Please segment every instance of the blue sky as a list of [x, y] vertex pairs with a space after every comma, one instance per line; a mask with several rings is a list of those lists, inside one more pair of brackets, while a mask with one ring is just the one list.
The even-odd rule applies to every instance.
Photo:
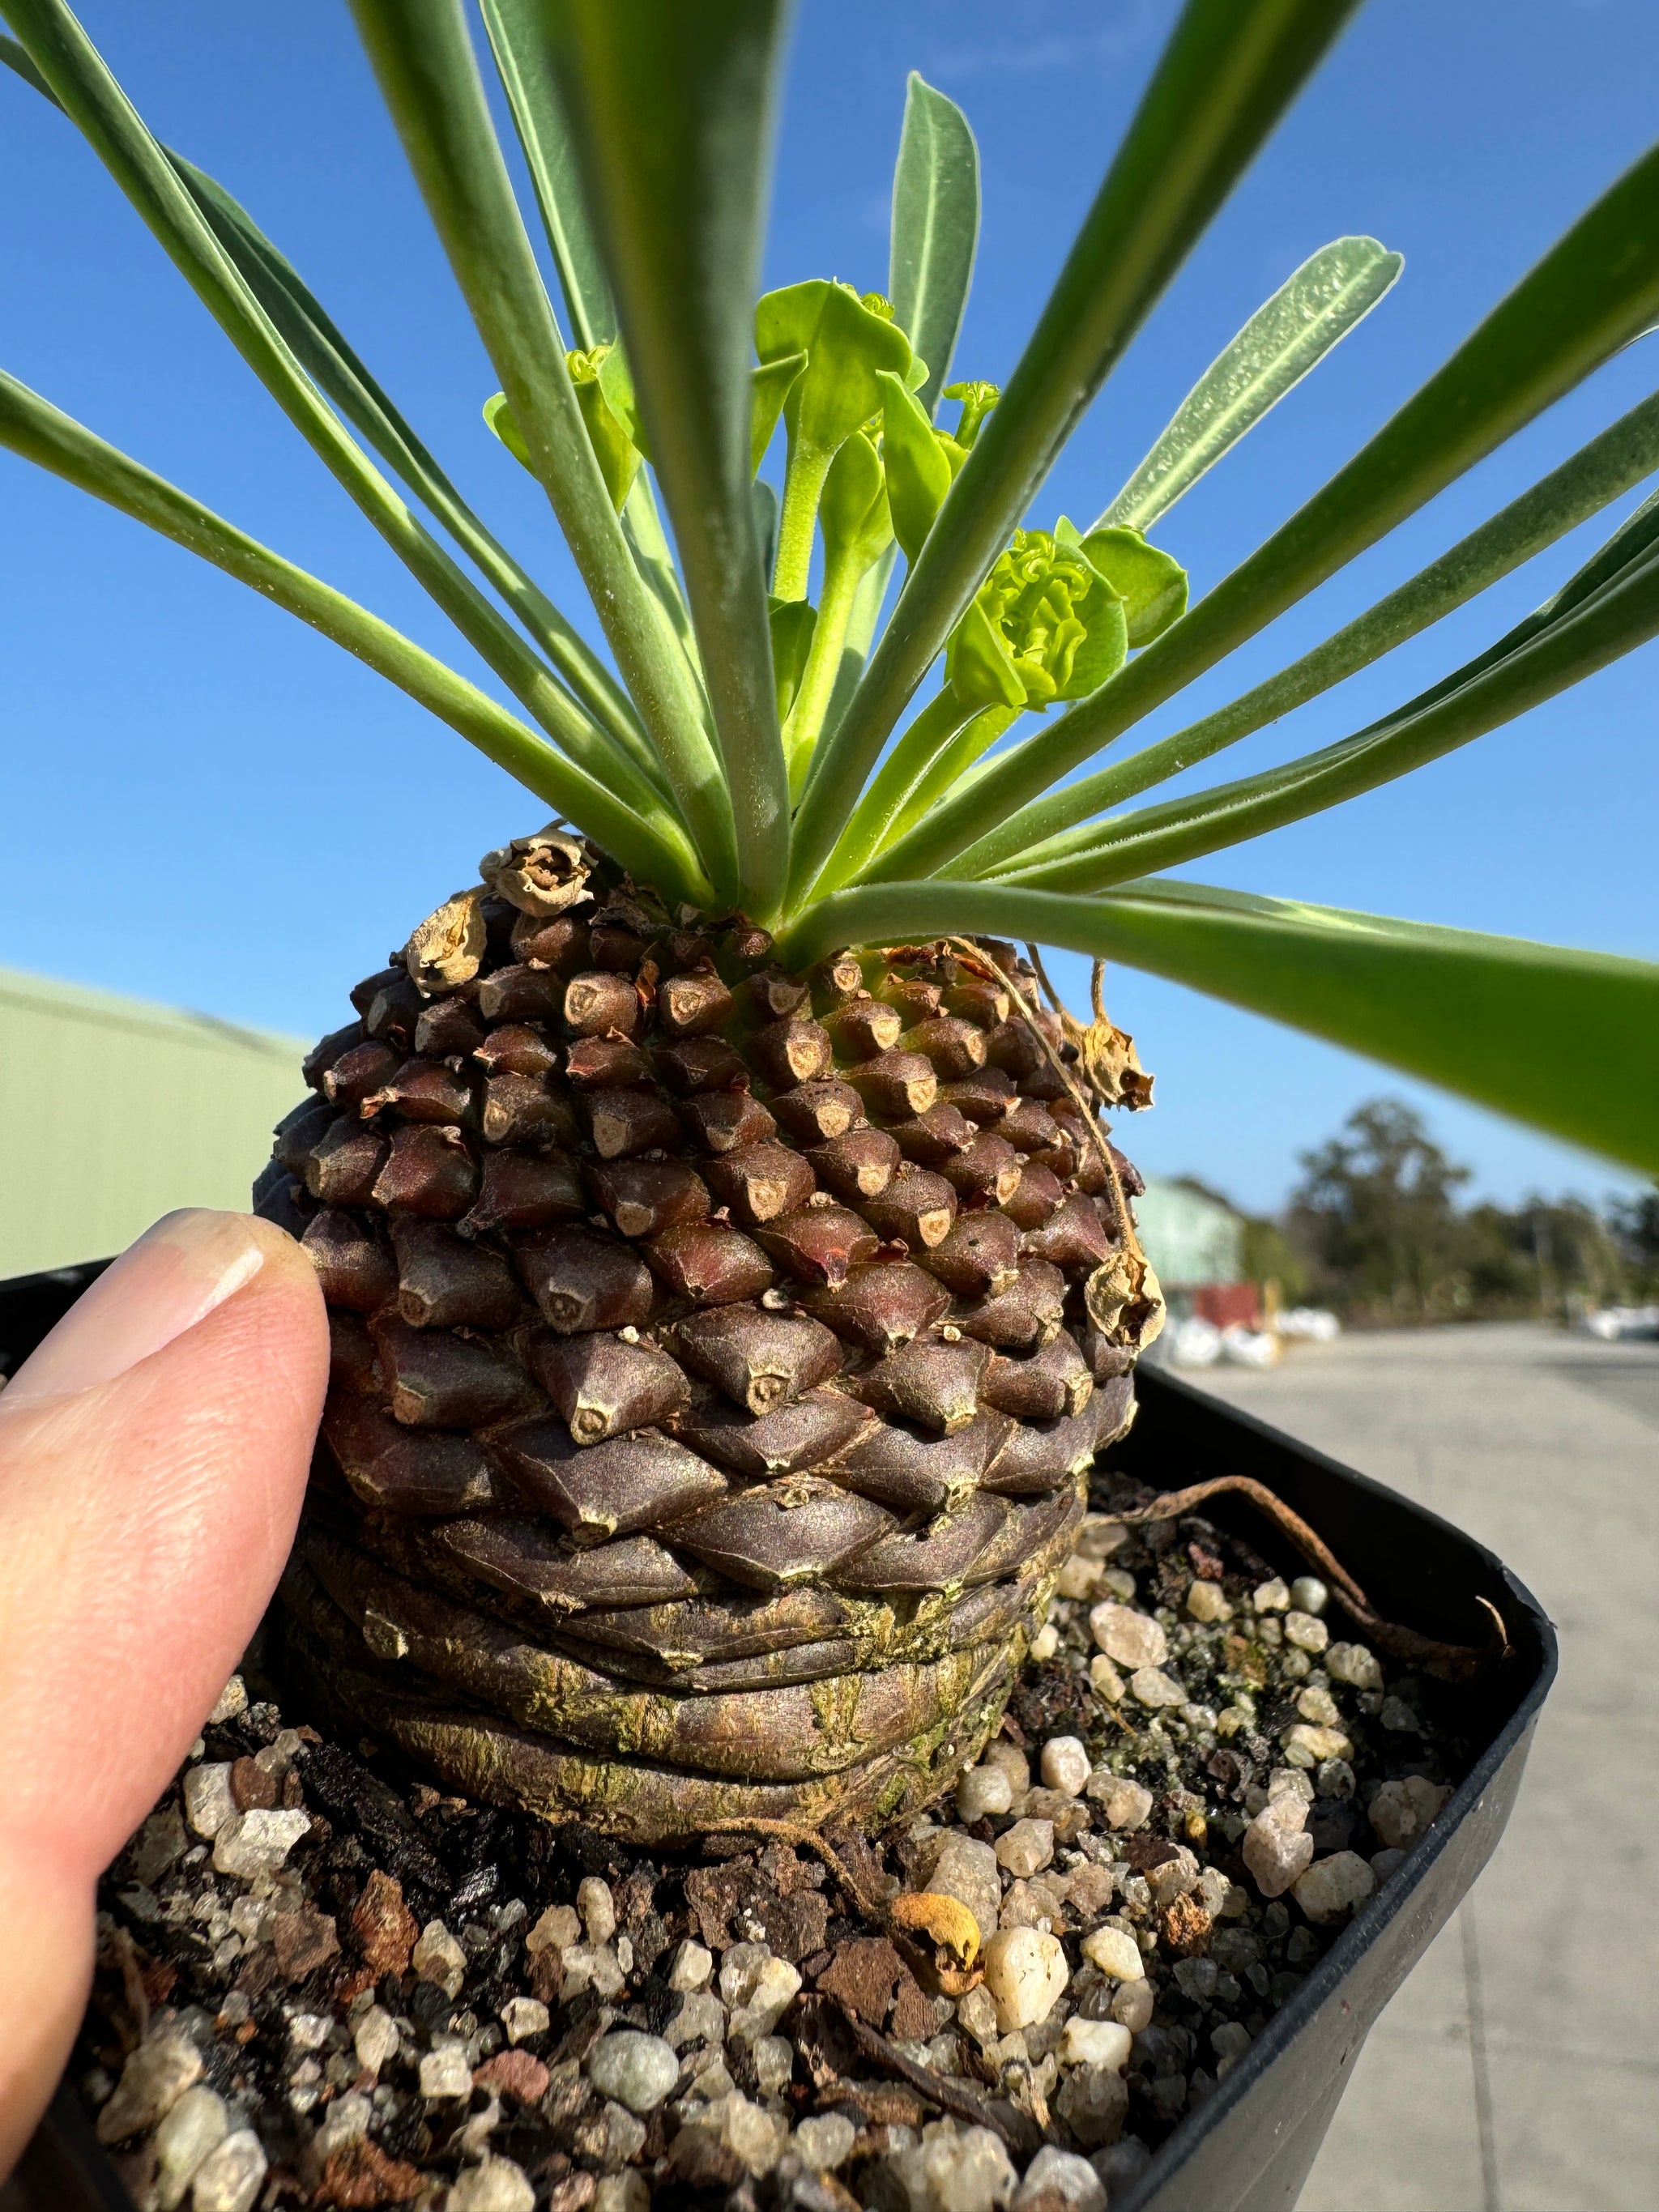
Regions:
[[[0, 455], [3, 963], [307, 1034], [337, 1023], [345, 988], [472, 870], [478, 852], [535, 818], [535, 805], [378, 678], [244, 591], [11, 458]], [[1406, 276], [1366, 324], [1158, 528], [1202, 590], [1215, 581], [1346, 458], [1646, 141], [1659, 70], [1659, 12], [1637, 0], [1371, 0], [1193, 258], [1069, 448], [1032, 519], [1097, 512], [1217, 349], [1307, 253], [1343, 232], [1369, 231], [1407, 255]], [[228, 185], [294, 259], [465, 488], [575, 616], [582, 598], [538, 494], [483, 430], [477, 410], [495, 384], [424, 221], [343, 8], [312, 1], [276, 15], [185, 0], [142, 11], [90, 0], [82, 15], [154, 129]], [[1121, 0], [1029, 32], [1037, 12], [957, 0], [806, 0], [797, 22], [767, 264], [769, 283], [836, 273], [867, 288], [884, 283], [888, 187], [908, 68], [915, 66], [966, 108], [982, 146], [986, 223], [957, 374], [1006, 375], [1174, 15], [1170, 0]], [[70, 128], [9, 76], [0, 86], [0, 362], [122, 446], [471, 670], [471, 658], [262, 394]], [[1652, 828], [1659, 815], [1652, 650], [1406, 781], [1206, 864], [1200, 874], [1242, 887], [1657, 957]], [[1618, 1171], [1274, 1026], [1119, 969], [1110, 1002], [1159, 1076], [1158, 1106], [1130, 1131], [1130, 1150], [1154, 1170], [1196, 1172], [1256, 1207], [1277, 1204], [1304, 1150], [1379, 1089], [1415, 1097], [1486, 1194], [1629, 1187]], [[1627, 352], [1185, 698], [1179, 718], [1229, 696], [1370, 603], [1652, 388], [1658, 337]], [[1345, 689], [1237, 750], [1237, 774], [1356, 728], [1495, 635], [1580, 561], [1610, 516]], [[1540, 1039], [1540, 1080], [1571, 1081], [1571, 1038]]]

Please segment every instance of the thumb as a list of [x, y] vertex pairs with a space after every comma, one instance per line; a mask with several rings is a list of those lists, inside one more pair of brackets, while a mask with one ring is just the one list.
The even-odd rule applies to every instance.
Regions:
[[294, 1241], [270, 1224], [241, 1216], [191, 1211], [167, 1217], [107, 1270], [0, 1393], [0, 1751], [7, 1778], [0, 1845], [0, 2173], [4, 2173], [47, 2099], [73, 2039], [90, 1973], [94, 1882], [180, 1763], [268, 1601], [292, 1538], [326, 1378], [327, 1340], [321, 1296], [311, 1265]]

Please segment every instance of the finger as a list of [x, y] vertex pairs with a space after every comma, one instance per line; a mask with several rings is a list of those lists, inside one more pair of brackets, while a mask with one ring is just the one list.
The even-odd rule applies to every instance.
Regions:
[[[0, 1945], [17, 1945], [0, 1980], [0, 2172], [50, 2092], [85, 1994], [95, 1878], [147, 1813], [188, 1748], [267, 1603], [293, 1536], [326, 1376], [326, 1329], [315, 1274], [298, 1245], [270, 1224], [242, 1217], [194, 1212], [171, 1216], [110, 1268], [0, 1394], [0, 1699], [7, 1780], [0, 1844]], [[68, 1988], [73, 2001], [54, 2012], [52, 1990]]]

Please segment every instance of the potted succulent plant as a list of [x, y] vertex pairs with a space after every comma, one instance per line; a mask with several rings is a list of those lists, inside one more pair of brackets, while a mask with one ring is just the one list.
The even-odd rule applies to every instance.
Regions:
[[[975, 142], [952, 103], [911, 79], [884, 296], [813, 277], [755, 299], [782, 8], [483, 0], [483, 28], [536, 203], [518, 204], [460, 1], [352, 0], [383, 95], [501, 390], [479, 398], [498, 443], [542, 485], [595, 606], [607, 664], [477, 518], [298, 275], [222, 185], [152, 138], [62, 0], [1, 0], [10, 68], [67, 113], [291, 422], [511, 695], [514, 708], [3, 375], [0, 441], [239, 577], [385, 674], [557, 812], [548, 829], [505, 841], [352, 996], [356, 1018], [318, 1047], [258, 1198], [313, 1254], [335, 1316], [336, 1372], [308, 1521], [284, 1591], [293, 1664], [321, 1701], [463, 1791], [662, 1844], [754, 1821], [890, 1823], [934, 1800], [993, 1732], [1083, 1517], [1093, 1456], [1127, 1430], [1134, 1361], [1163, 1316], [1131, 1208], [1138, 1182], [1100, 1116], [1146, 1103], [1151, 1085], [1099, 1000], [1086, 1026], [1060, 1008], [1024, 940], [1146, 967], [1348, 1045], [1635, 1164], [1651, 1167], [1659, 971], [1633, 962], [1225, 891], [1160, 873], [1401, 776], [1570, 685], [1659, 629], [1659, 508], [1641, 507], [1541, 609], [1431, 689], [1341, 743], [1243, 781], [1130, 804], [1412, 638], [1639, 482], [1659, 461], [1659, 401], [1638, 406], [1375, 607], [1224, 708], [1127, 751], [1134, 727], [1548, 406], [1659, 316], [1659, 154], [1620, 179], [1332, 482], [1200, 600], [1149, 530], [1389, 288], [1400, 260], [1369, 238], [1341, 238], [1296, 271], [1224, 352], [1098, 519], [1026, 526], [1055, 453], [1230, 190], [1353, 10], [1340, 0], [1190, 0], [1006, 386], [950, 380], [979, 221]], [[1346, 1599], [1384, 1649], [1452, 1663], [1482, 1636], [1477, 1595], [1545, 1662], [1470, 1547], [1461, 1609], [1376, 1566], [1410, 1632]], [[1496, 1774], [1520, 1741], [1521, 1693], [1489, 1741]], [[1546, 1075], [1540, 1039], [1568, 1036], [1571, 1081]], [[562, 320], [542, 283], [533, 224], [559, 273]], [[781, 496], [758, 477], [781, 447]]]

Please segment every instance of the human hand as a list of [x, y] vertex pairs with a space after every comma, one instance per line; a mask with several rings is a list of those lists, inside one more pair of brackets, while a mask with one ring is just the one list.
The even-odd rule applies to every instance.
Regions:
[[91, 1982], [95, 1882], [185, 1758], [270, 1598], [292, 1540], [325, 1383], [328, 1351], [323, 1303], [312, 1267], [294, 1241], [269, 1223], [239, 1215], [188, 1210], [166, 1216], [99, 1279], [0, 1392], [0, 2179], [25, 2146], [69, 2056]]

